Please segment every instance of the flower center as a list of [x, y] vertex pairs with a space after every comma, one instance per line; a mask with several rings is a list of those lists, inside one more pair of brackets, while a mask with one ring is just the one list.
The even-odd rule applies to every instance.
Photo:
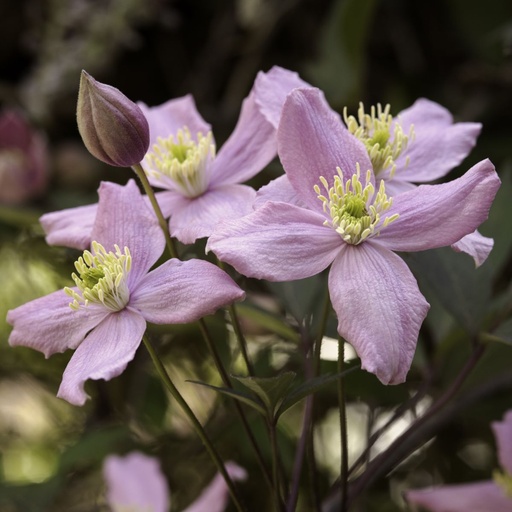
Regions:
[[182, 195], [191, 198], [197, 197], [205, 192], [209, 184], [210, 178], [209, 171], [210, 165], [215, 157], [215, 147], [211, 131], [204, 137], [200, 131], [197, 135], [197, 142], [192, 138], [188, 127], [178, 130], [177, 135], [171, 135], [166, 139], [159, 137], [151, 152], [145, 156], [150, 168], [147, 174], [160, 181], [165, 182], [170, 180], [172, 188], [177, 188]]
[[360, 167], [357, 163], [357, 173], [344, 183], [342, 170], [338, 167], [333, 186], [329, 187], [327, 180], [321, 175], [320, 180], [327, 194], [323, 195], [319, 185], [315, 185], [314, 189], [323, 204], [323, 210], [330, 215], [331, 221], [326, 220], [323, 225], [330, 225], [342, 238], [346, 243], [357, 245], [372, 236], [377, 236], [383, 228], [398, 218], [398, 213], [385, 218], [381, 224], [381, 214], [390, 208], [392, 204], [392, 197], [388, 198], [385, 192], [385, 185], [382, 179], [380, 183], [379, 190], [375, 196], [375, 187], [371, 184], [371, 170], [367, 171], [364, 188], [360, 178]]
[[504, 493], [508, 498], [512, 498], [512, 475], [504, 471], [495, 470], [493, 473], [493, 479], [496, 484], [501, 488]]
[[[346, 106], [343, 113], [345, 122], [350, 133], [362, 141], [366, 148], [373, 166], [374, 174], [376, 175], [385, 170], [389, 170], [389, 177], [392, 178], [396, 169], [396, 165], [395, 161], [402, 152], [406, 150], [409, 140], [414, 139], [414, 128], [412, 124], [409, 130], [409, 133], [406, 135], [399, 122], [390, 115], [390, 105], [385, 105], [384, 110], [380, 104], [370, 107], [370, 114], [367, 114], [361, 102], [358, 111], [358, 120], [353, 116], [348, 116]], [[405, 164], [408, 165], [408, 157]]]
[[123, 254], [118, 246], [114, 245], [116, 253], [106, 251], [104, 247], [97, 242], [92, 241], [92, 253], [86, 250], [83, 254], [74, 264], [78, 274], [73, 273], [72, 277], [81, 294], [67, 287], [63, 290], [75, 300], [69, 304], [73, 310], [77, 310], [81, 307], [85, 307], [90, 303], [101, 304], [113, 312], [120, 311], [127, 305], [130, 295], [127, 283], [127, 276], [131, 268], [132, 259], [129, 249], [125, 246]]

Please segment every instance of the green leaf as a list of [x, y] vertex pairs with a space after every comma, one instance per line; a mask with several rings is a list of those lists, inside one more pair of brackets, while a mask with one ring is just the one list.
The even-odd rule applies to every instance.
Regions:
[[289, 389], [296, 376], [295, 372], [285, 372], [276, 376], [267, 378], [255, 377], [234, 377], [236, 380], [256, 394], [265, 405], [267, 409], [272, 415], [278, 405], [283, 399], [286, 393]]
[[203, 382], [191, 380], [186, 380], [189, 382], [206, 387], [220, 393], [242, 402], [260, 412], [263, 416], [267, 417], [267, 412], [263, 403], [258, 399], [249, 394], [233, 389], [214, 386]]

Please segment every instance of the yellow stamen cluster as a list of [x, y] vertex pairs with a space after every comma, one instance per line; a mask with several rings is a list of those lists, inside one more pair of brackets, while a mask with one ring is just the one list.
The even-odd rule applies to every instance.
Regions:
[[184, 196], [192, 198], [201, 195], [207, 189], [210, 180], [209, 169], [211, 163], [215, 157], [215, 146], [213, 142], [213, 137], [211, 131], [204, 137], [201, 132], [197, 134], [197, 143], [192, 137], [188, 127], [178, 130], [177, 135], [171, 135], [166, 139], [159, 137], [153, 146], [152, 151], [145, 157], [149, 167], [148, 174], [154, 178], [163, 181], [170, 179], [177, 188]]
[[382, 179], [376, 196], [375, 189], [371, 182], [371, 170], [367, 171], [364, 188], [360, 178], [360, 168], [357, 164], [357, 173], [344, 183], [342, 170], [338, 167], [333, 186], [329, 187], [327, 180], [321, 175], [320, 180], [327, 194], [323, 195], [319, 185], [315, 185], [314, 189], [323, 204], [323, 210], [330, 215], [331, 221], [325, 220], [324, 225], [331, 225], [346, 243], [357, 245], [371, 236], [377, 236], [380, 230], [398, 218], [398, 213], [385, 218], [381, 224], [381, 214], [390, 208], [392, 204], [392, 198], [388, 198], [385, 192], [385, 185]]
[[[345, 122], [349, 131], [360, 140], [362, 141], [368, 152], [376, 176], [382, 171], [389, 169], [389, 177], [392, 178], [396, 169], [396, 165], [395, 161], [402, 152], [406, 150], [409, 141], [413, 139], [414, 135], [414, 128], [412, 124], [409, 133], [405, 134], [398, 120], [394, 120], [390, 113], [390, 105], [385, 105], [384, 110], [380, 104], [371, 107], [369, 114], [365, 112], [364, 105], [360, 103], [358, 111], [358, 120], [353, 116], [348, 116], [346, 106], [343, 113]], [[406, 159], [406, 166], [408, 163], [408, 159]]]
[[508, 473], [504, 472], [499, 472], [501, 471], [497, 470], [493, 472], [493, 479], [496, 484], [501, 488], [504, 493], [508, 498], [512, 498], [512, 475]]
[[127, 276], [131, 269], [132, 259], [129, 249], [125, 246], [124, 254], [116, 244], [114, 252], [107, 252], [102, 245], [95, 241], [91, 243], [93, 253], [86, 250], [83, 254], [74, 264], [78, 274], [73, 273], [72, 277], [81, 294], [67, 287], [63, 290], [75, 300], [69, 304], [73, 310], [77, 310], [81, 307], [85, 307], [90, 303], [101, 304], [113, 312], [122, 310], [129, 301], [129, 291], [127, 283]]

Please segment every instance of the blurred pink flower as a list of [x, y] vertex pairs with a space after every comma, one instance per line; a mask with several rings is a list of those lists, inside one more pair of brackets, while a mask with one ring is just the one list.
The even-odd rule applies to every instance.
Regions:
[[73, 277], [76, 287], [58, 291], [28, 303], [8, 312], [7, 321], [14, 327], [8, 340], [11, 346], [27, 346], [43, 352], [46, 357], [70, 349], [76, 349], [66, 369], [57, 395], [76, 405], [83, 405], [87, 398], [83, 385], [89, 379], [110, 379], [120, 374], [133, 358], [146, 329], [146, 323], [171, 324], [193, 322], [225, 305], [244, 297], [244, 293], [227, 274], [214, 265], [202, 260], [181, 261], [170, 259], [155, 269], [149, 271], [162, 254], [165, 244], [164, 237], [153, 211], [148, 208], [135, 182], [131, 179], [125, 187], [110, 183], [103, 183], [99, 191], [100, 198], [96, 219], [92, 231], [92, 250], [85, 253], [75, 264], [76, 272]]
[[[138, 452], [133, 452], [123, 457], [117, 456], [110, 456], [105, 459], [103, 470], [107, 486], [107, 501], [113, 512], [169, 512], [171, 501], [166, 480], [156, 459]], [[182, 512], [223, 512], [228, 504], [229, 496], [227, 485], [221, 475], [217, 474], [212, 481], [204, 490], [200, 496]], [[243, 480], [247, 476], [245, 470], [232, 462], [226, 462], [226, 469], [232, 480]]]
[[496, 472], [494, 480], [478, 482], [471, 484], [447, 485], [434, 488], [408, 491], [405, 495], [407, 501], [411, 504], [417, 505], [433, 512], [512, 512], [512, 410], [505, 414], [503, 421], [491, 423], [496, 440], [498, 457], [503, 473]]
[[38, 196], [44, 191], [48, 180], [48, 168], [46, 143], [41, 133], [31, 127], [24, 115], [19, 110], [6, 110], [0, 114], [0, 203], [11, 204], [19, 204]]

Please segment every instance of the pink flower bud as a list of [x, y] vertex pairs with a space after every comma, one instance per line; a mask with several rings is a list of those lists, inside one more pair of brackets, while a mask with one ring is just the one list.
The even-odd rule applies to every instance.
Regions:
[[116, 88], [99, 82], [86, 72], [82, 70], [77, 107], [77, 121], [80, 134], [87, 148], [93, 156], [110, 165], [120, 167], [128, 167], [140, 163], [144, 157], [149, 146], [149, 128], [147, 120], [139, 107]]

